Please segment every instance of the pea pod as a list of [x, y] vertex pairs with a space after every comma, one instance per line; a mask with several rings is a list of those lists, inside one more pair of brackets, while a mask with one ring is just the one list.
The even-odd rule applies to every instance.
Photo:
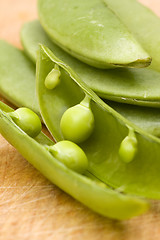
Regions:
[[124, 0], [120, 1], [116, 0], [102, 0], [107, 4], [105, 5], [109, 6], [127, 27], [129, 30], [142, 45], [147, 52], [149, 53], [152, 58], [152, 62], [151, 67], [152, 68], [158, 71], [160, 71], [160, 38], [160, 31], [159, 33], [160, 25], [160, 18], [154, 13], [149, 9], [143, 5], [138, 1], [134, 0]]
[[35, 92], [35, 67], [33, 63], [27, 58], [23, 51], [20, 50], [10, 45], [4, 41], [0, 40], [0, 92], [2, 96], [3, 96], [15, 105], [21, 107], [21, 106], [25, 106], [32, 109], [33, 110], [38, 113], [38, 104]]
[[160, 107], [160, 96], [159, 92], [160, 84], [160, 73], [151, 69], [133, 69], [119, 68], [111, 70], [102, 70], [94, 68], [90, 66], [79, 61], [68, 54], [53, 43], [51, 41], [46, 34], [38, 21], [32, 21], [34, 22], [25, 23], [21, 31], [21, 40], [26, 53], [31, 59], [35, 64], [37, 55], [38, 48], [38, 44], [41, 43], [45, 45], [51, 49], [55, 55], [66, 63], [73, 68], [76, 73], [80, 76], [87, 85], [101, 97], [111, 100], [124, 103], [128, 103], [136, 105], [143, 105], [147, 106]]
[[[30, 108], [40, 116], [40, 112], [39, 107], [37, 101], [35, 85], [35, 67], [28, 59], [22, 51], [14, 47], [3, 41], [0, 41], [0, 74], [1, 72], [0, 81], [0, 91], [3, 96], [16, 106], [21, 107], [21, 106]], [[153, 134], [160, 137], [160, 125], [159, 121], [160, 117], [159, 109], [133, 106], [111, 102], [108, 103], [116, 110], [120, 112], [120, 113], [140, 127]], [[37, 50], [37, 41], [33, 48]], [[33, 53], [37, 52], [34, 49]], [[88, 66], [82, 63], [83, 66]], [[37, 27], [37, 22], [35, 22], [35, 23]]]
[[[42, 116], [46, 125], [52, 134], [58, 141], [64, 139], [60, 127], [60, 123], [63, 113], [68, 109], [81, 102], [87, 94], [91, 99], [90, 105], [95, 121], [94, 130], [89, 138], [80, 145], [87, 155], [89, 162], [88, 170], [100, 180], [122, 191], [129, 193], [156, 199], [160, 199], [160, 188], [159, 184], [160, 178], [159, 172], [160, 168], [160, 139], [148, 134], [132, 124], [116, 112], [101, 100], [95, 93], [91, 91], [83, 81], [74, 73], [72, 69], [56, 57], [53, 54], [49, 49], [44, 46], [41, 46], [37, 64], [37, 88], [38, 98]], [[128, 130], [132, 127], [137, 143], [137, 152], [134, 158], [129, 164], [122, 161], [119, 156], [119, 150], [121, 142], [128, 136]], [[51, 71], [55, 64], [59, 65], [59, 69], [61, 73], [61, 80], [59, 85], [51, 91], [44, 87], [44, 82], [47, 75]]]
[[100, 184], [94, 180], [90, 179], [90, 178], [72, 171], [59, 161], [51, 154], [46, 146], [55, 146], [53, 142], [41, 132], [36, 138], [32, 138], [21, 130], [8, 115], [6, 112], [14, 111], [1, 102], [0, 103], [0, 132], [25, 158], [47, 178], [53, 183], [72, 196], [87, 206], [91, 209], [104, 216], [112, 218], [121, 219], [127, 219], [132, 217], [143, 213], [147, 210], [149, 205], [146, 201], [131, 196], [127, 196], [119, 193], [104, 186], [104, 184]]
[[121, 66], [125, 67], [145, 67], [149, 65], [151, 61], [151, 59], [134, 38], [116, 15], [108, 6], [106, 6], [102, 0], [89, 0], [87, 1], [83, 0], [79, 1], [69, 0], [68, 1], [60, 0], [39, 0], [38, 3], [39, 17], [42, 25], [53, 41], [54, 42], [66, 51], [75, 57], [88, 64], [100, 68], [112, 68]]

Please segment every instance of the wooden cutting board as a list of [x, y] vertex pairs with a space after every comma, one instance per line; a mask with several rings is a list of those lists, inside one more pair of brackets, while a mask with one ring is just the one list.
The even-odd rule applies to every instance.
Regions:
[[[128, 221], [115, 221], [102, 217], [91, 211], [55, 186], [48, 181], [36, 170], [0, 135], [0, 240], [52, 240], [115, 240], [160, 240], [160, 201], [154, 201], [152, 209], [146, 214]], [[19, 32], [21, 25], [25, 22], [37, 18], [36, 5], [36, 0], [0, 0], [0, 38], [4, 39], [18, 47], [21, 47], [20, 43]], [[140, 0], [145, 4], [153, 9], [156, 13], [160, 15], [160, 0]]]

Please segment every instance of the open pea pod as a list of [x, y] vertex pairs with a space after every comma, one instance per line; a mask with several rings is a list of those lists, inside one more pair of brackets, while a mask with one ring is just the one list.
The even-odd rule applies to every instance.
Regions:
[[[35, 82], [35, 67], [28, 59], [22, 51], [18, 49], [3, 41], [0, 41], [0, 74], [1, 72], [0, 79], [0, 93], [13, 104], [19, 107], [24, 106], [34, 110], [40, 117], [40, 113], [36, 95]], [[159, 110], [155, 108], [138, 107], [138, 106], [132, 107], [125, 104], [118, 104], [120, 103], [115, 104], [111, 102], [109, 104], [127, 118], [132, 121], [140, 127], [153, 134], [160, 137], [160, 121], [159, 123], [160, 115]], [[34, 47], [36, 49], [32, 52], [36, 54], [36, 50], [38, 45], [36, 40]], [[86, 64], [80, 63], [84, 66]], [[30, 49], [32, 48], [32, 44]]]
[[[95, 124], [92, 134], [82, 143], [80, 145], [86, 153], [89, 160], [89, 171], [99, 179], [108, 184], [122, 191], [150, 198], [159, 199], [160, 197], [160, 185], [159, 187], [160, 175], [159, 173], [160, 169], [160, 139], [148, 134], [132, 124], [103, 102], [95, 93], [90, 90], [84, 82], [80, 80], [70, 67], [54, 56], [52, 52], [48, 48], [41, 46], [38, 59], [37, 68], [37, 89], [38, 97], [41, 113], [45, 123], [52, 134], [58, 141], [64, 139], [63, 130], [67, 131], [68, 126], [68, 135], [73, 122], [72, 119], [68, 117], [68, 122], [61, 129], [62, 117], [67, 110], [75, 106], [81, 102], [81, 105], [86, 106], [85, 100], [83, 104], [83, 100], [87, 95], [90, 100], [90, 111], [94, 114]], [[57, 66], [59, 67], [60, 77], [60, 81], [58, 85], [52, 89], [48, 89], [48, 79], [55, 80], [51, 73], [55, 70], [57, 71]], [[78, 134], [79, 134], [77, 130], [72, 134]], [[87, 123], [90, 121], [86, 120], [84, 121]], [[81, 122], [79, 125], [81, 130]], [[82, 122], [82, 129], [84, 122]], [[76, 115], [81, 117], [80, 114]]]
[[160, 30], [159, 32], [160, 26], [160, 18], [154, 13], [149, 9], [143, 5], [138, 1], [134, 0], [121, 0], [123, 1], [115, 0], [103, 0], [110, 9], [115, 12], [115, 13], [121, 20], [126, 26], [143, 47], [150, 55], [152, 58], [152, 62], [151, 67], [156, 70], [160, 72]]
[[38, 0], [38, 7], [40, 21], [45, 30], [56, 44], [75, 57], [88, 64], [100, 68], [111, 68], [120, 66], [133, 67], [145, 67], [150, 64], [151, 60], [149, 56], [142, 48], [112, 10], [107, 6], [106, 6], [102, 0], [89, 0], [87, 1], [83, 0], [79, 1], [69, 0], [67, 2], [63, 0]]
[[18, 126], [17, 126], [8, 113], [12, 112], [13, 110], [0, 102], [0, 132], [25, 158], [47, 178], [53, 183], [91, 209], [100, 214], [111, 218], [120, 219], [127, 219], [143, 213], [147, 210], [149, 206], [147, 202], [141, 199], [135, 197], [124, 195], [115, 191], [110, 189], [104, 185], [86, 176], [77, 173], [73, 171], [68, 168], [62, 163], [57, 160], [48, 150], [47, 146], [51, 146], [55, 144], [41, 132], [37, 137], [33, 138], [27, 134]]
[[85, 64], [68, 54], [51, 41], [46, 34], [38, 21], [34, 21], [25, 24], [21, 31], [21, 38], [24, 49], [27, 54], [33, 62], [36, 62], [37, 53], [38, 49], [38, 44], [41, 43], [45, 45], [50, 48], [57, 57], [61, 59], [70, 66], [74, 69], [74, 70], [88, 86], [100, 96], [106, 99], [112, 100], [124, 103], [128, 103], [136, 105], [143, 105], [147, 106], [160, 107], [160, 96], [159, 92], [160, 84], [160, 73], [151, 69], [134, 69], [120, 68], [107, 70], [103, 70], [97, 69]]

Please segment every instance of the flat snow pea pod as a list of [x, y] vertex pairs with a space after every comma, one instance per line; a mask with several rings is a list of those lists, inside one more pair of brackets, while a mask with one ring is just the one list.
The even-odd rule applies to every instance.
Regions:
[[38, 21], [34, 21], [25, 24], [21, 31], [21, 38], [24, 49], [28, 56], [36, 63], [36, 59], [38, 48], [38, 43], [42, 43], [51, 49], [55, 55], [66, 63], [73, 68], [76, 73], [80, 76], [87, 85], [101, 97], [112, 100], [124, 103], [130, 103], [136, 105], [143, 105], [147, 106], [160, 107], [160, 96], [159, 92], [160, 84], [160, 74], [156, 71], [149, 69], [131, 69], [121, 68], [106, 70], [102, 70], [94, 68], [90, 66], [79, 61], [68, 54], [53, 43], [51, 41], [46, 34]]
[[123, 1], [115, 0], [103, 0], [115, 13], [127, 27], [129, 30], [142, 45], [145, 50], [149, 53], [152, 58], [152, 62], [151, 67], [156, 70], [160, 71], [160, 31], [159, 32], [160, 26], [160, 18], [157, 16], [149, 9], [143, 5], [138, 1], [134, 0], [121, 0]]
[[[19, 107], [23, 106], [31, 109], [40, 115], [40, 111], [38, 105], [36, 96], [35, 83], [35, 70], [33, 67], [32, 63], [30, 63], [26, 57], [23, 52], [3, 41], [0, 41], [0, 71], [1, 75], [0, 80], [0, 91], [2, 95], [15, 105]], [[114, 108], [127, 118], [142, 128], [157, 136], [160, 136], [160, 126], [159, 122], [160, 114], [158, 109], [148, 108], [144, 108], [136, 106], [129, 106], [125, 104], [121, 104], [110, 102], [111, 106]], [[30, 44], [34, 49], [33, 53], [35, 53], [38, 46], [36, 39], [35, 41], [35, 45]], [[86, 65], [75, 59], [75, 60], [81, 64], [79, 66], [84, 66], [84, 70]], [[95, 72], [96, 79], [98, 80], [98, 73]], [[59, 49], [59, 50], [69, 56], [68, 54], [63, 51]], [[75, 67], [78, 71], [78, 63]], [[11, 66], [9, 71], [8, 66]], [[84, 76], [87, 75], [87, 70]], [[157, 91], [158, 88], [154, 89]], [[93, 72], [91, 76], [95, 73]], [[157, 79], [155, 76], [155, 80]], [[72, 57], [69, 58], [73, 59]], [[74, 63], [74, 61], [71, 62]], [[153, 81], [154, 84], [154, 78]], [[118, 79], [117, 82], [118, 85]], [[98, 81], [97, 84], [98, 87]]]
[[106, 187], [100, 184], [86, 176], [77, 173], [73, 171], [68, 168], [62, 163], [57, 160], [48, 150], [46, 146], [52, 146], [54, 143], [47, 137], [41, 132], [37, 137], [33, 139], [23, 132], [5, 112], [1, 110], [1, 108], [6, 109], [7, 107], [0, 101], [0, 132], [26, 159], [47, 178], [53, 183], [69, 194], [76, 199], [96, 212], [104, 216], [117, 219], [127, 219], [139, 215], [143, 213], [148, 210], [149, 204], [144, 200], [140, 199], [136, 197], [124, 195]]
[[2, 96], [3, 96], [15, 105], [20, 107], [21, 106], [26, 106], [31, 109], [38, 113], [38, 106], [37, 99], [35, 95], [35, 67], [33, 63], [27, 58], [23, 51], [20, 50], [1, 40], [0, 41], [0, 92]]
[[79, 1], [71, 0], [66, 1], [62, 0], [39, 0], [38, 3], [39, 16], [41, 24], [54, 42], [70, 54], [84, 62], [92, 66], [100, 68], [112, 68], [120, 66], [133, 67], [145, 67], [149, 65], [151, 61], [151, 59], [148, 54], [142, 48], [123, 24], [110, 8], [106, 6], [102, 0], [83, 0]]
[[[64, 112], [71, 107], [81, 102], [86, 94], [91, 98], [90, 106], [94, 116], [95, 122], [94, 130], [88, 139], [80, 145], [85, 152], [88, 158], [89, 164], [88, 170], [100, 180], [122, 191], [137, 195], [155, 199], [160, 199], [160, 185], [159, 187], [160, 175], [159, 173], [160, 169], [160, 140], [154, 136], [150, 135], [132, 124], [105, 103], [91, 90], [87, 86], [73, 71], [73, 70], [55, 56], [48, 48], [41, 46], [37, 64], [37, 88], [38, 98], [43, 119], [51, 133], [58, 141], [63, 139], [60, 127], [60, 122]], [[122, 142], [128, 135], [128, 132], [130, 128], [134, 130], [134, 135], [137, 141], [137, 151], [133, 159], [130, 163], [126, 163], [119, 158], [119, 149]], [[59, 69], [61, 73], [61, 80], [59, 85], [51, 91], [44, 87], [44, 80], [55, 64], [59, 64]]]

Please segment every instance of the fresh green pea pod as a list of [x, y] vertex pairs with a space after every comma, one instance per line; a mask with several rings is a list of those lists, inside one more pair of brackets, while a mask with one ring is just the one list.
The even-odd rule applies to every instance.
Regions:
[[[146, 197], [156, 199], [160, 198], [160, 173], [160, 140], [154, 136], [150, 135], [132, 124], [111, 108], [106, 104], [91, 90], [87, 86], [73, 71], [73, 70], [60, 60], [47, 48], [41, 45], [37, 65], [37, 90], [39, 103], [43, 119], [49, 130], [58, 141], [63, 139], [60, 127], [60, 123], [63, 113], [68, 109], [81, 102], [86, 94], [91, 98], [90, 107], [95, 119], [95, 125], [91, 136], [84, 142], [80, 144], [80, 145], [87, 155], [89, 162], [88, 170], [99, 179], [113, 187], [117, 188], [121, 191]], [[121, 143], [128, 134], [129, 128], [133, 129], [137, 142], [137, 152], [133, 160], [129, 163], [124, 163], [119, 156], [119, 150]], [[52, 69], [56, 63], [59, 65], [59, 69], [61, 73], [61, 81], [59, 85], [51, 91], [44, 87], [45, 78]]]
[[41, 132], [37, 137], [33, 139], [22, 131], [12, 120], [6, 112], [14, 111], [1, 102], [0, 103], [0, 132], [26, 159], [47, 178], [67, 193], [91, 209], [100, 214], [111, 218], [120, 219], [126, 219], [142, 214], [147, 210], [149, 206], [148, 202], [138, 198], [131, 196], [124, 195], [113, 190], [109, 188], [103, 184], [100, 184], [96, 181], [86, 176], [77, 173], [71, 170], [62, 163], [57, 160], [50, 152], [48, 148], [54, 145], [55, 146], [53, 142]]
[[149, 65], [151, 61], [151, 59], [147, 53], [143, 50], [139, 43], [135, 40], [131, 34], [112, 10], [107, 6], [106, 6], [102, 0], [83, 0], [79, 1], [71, 0], [66, 1], [62, 0], [38, 0], [38, 9], [40, 21], [45, 30], [53, 41], [54, 42], [66, 51], [75, 57], [88, 64], [95, 67], [101, 68], [130, 67], [145, 67]]
[[160, 26], [160, 18], [154, 13], [149, 9], [143, 5], [138, 1], [134, 0], [121, 0], [123, 1], [115, 0], [103, 0], [106, 4], [106, 6], [109, 6], [127, 27], [129, 30], [142, 45], [145, 50], [149, 53], [152, 58], [152, 62], [151, 67], [152, 68], [158, 71], [160, 71], [160, 30], [159, 32]]
[[133, 69], [119, 68], [111, 70], [102, 70], [94, 68], [90, 66], [79, 61], [68, 54], [53, 43], [51, 41], [46, 34], [38, 21], [32, 21], [34, 22], [25, 23], [21, 31], [21, 38], [22, 44], [28, 56], [32, 59], [35, 64], [37, 55], [38, 48], [38, 44], [41, 43], [45, 45], [51, 49], [55, 55], [66, 63], [73, 68], [76, 73], [80, 76], [87, 85], [101, 97], [112, 100], [124, 103], [130, 103], [136, 105], [143, 105], [147, 106], [160, 107], [160, 96], [159, 92], [160, 84], [160, 73], [151, 69]]
[[[30, 108], [40, 116], [40, 112], [39, 107], [37, 102], [35, 84], [35, 69], [33, 65], [29, 61], [22, 51], [14, 47], [3, 41], [0, 41], [0, 93], [7, 99], [16, 106], [21, 107], [21, 106]], [[134, 106], [129, 105], [110, 102], [109, 104], [117, 111], [133, 122], [138, 126], [156, 136], [160, 136], [160, 124], [159, 120], [160, 118], [160, 114], [159, 109]], [[34, 49], [38, 49], [37, 48], [37, 40], [34, 46], [33, 44]], [[75, 58], [75, 62], [79, 62]], [[81, 63], [85, 68], [85, 64]], [[78, 64], [76, 69], [78, 70]], [[32, 52], [35, 53], [35, 50]]]

